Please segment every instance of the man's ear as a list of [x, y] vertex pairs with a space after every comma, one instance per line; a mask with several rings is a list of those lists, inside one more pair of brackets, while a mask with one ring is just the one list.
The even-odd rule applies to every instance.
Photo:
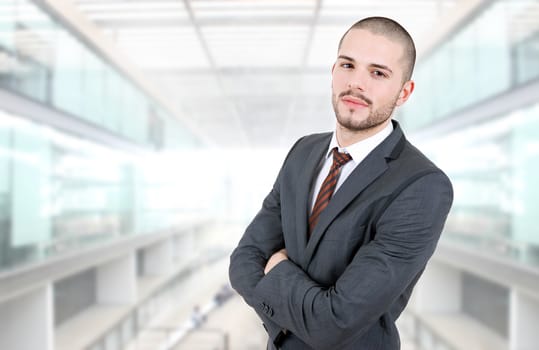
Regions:
[[406, 102], [414, 90], [415, 86], [415, 82], [411, 80], [409, 80], [404, 83], [401, 89], [401, 91], [397, 100], [396, 103], [397, 106], [400, 106]]

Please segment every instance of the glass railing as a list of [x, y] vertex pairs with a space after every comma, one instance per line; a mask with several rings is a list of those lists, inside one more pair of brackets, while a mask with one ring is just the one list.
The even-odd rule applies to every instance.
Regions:
[[102, 128], [142, 145], [158, 148], [167, 147], [164, 133], [169, 128], [182, 130], [182, 134], [176, 134], [174, 138], [168, 137], [169, 142], [183, 136], [181, 144], [190, 146], [198, 142], [179, 120], [170, 114], [123, 74], [121, 67], [117, 67], [105, 59], [82, 39], [65, 28], [64, 24], [38, 6], [38, 3], [28, 0], [3, 0], [0, 4], [0, 87], [40, 102], [74, 117]]
[[539, 169], [539, 103], [469, 127], [454, 131], [435, 140], [426, 141], [419, 145], [448, 175], [452, 179], [455, 194], [453, 207], [447, 221], [443, 238], [522, 263], [539, 267], [539, 234], [536, 223], [536, 216], [539, 209], [539, 183], [536, 179]]
[[[186, 218], [201, 217], [207, 213], [207, 207], [193, 208], [190, 198], [182, 195], [185, 186], [191, 186], [182, 181], [186, 177], [181, 166], [171, 166], [168, 158], [160, 158], [158, 153], [135, 154], [119, 149], [114, 149], [72, 136], [51, 128], [0, 111], [0, 271], [31, 262], [41, 261], [49, 257], [126, 235], [155, 232], [182, 223]], [[185, 155], [178, 154], [179, 160]]]
[[539, 20], [530, 18], [530, 13], [535, 13], [539, 7], [539, 0], [526, 0], [520, 1], [499, 0], [493, 1], [469, 22], [466, 23], [418, 62], [414, 77], [416, 88], [412, 98], [399, 112], [399, 116], [405, 128], [410, 131], [421, 129], [451, 116], [458, 111], [528, 82], [539, 79], [538, 43], [539, 39]]
[[[172, 165], [156, 153], [134, 154], [129, 151], [110, 147], [91, 141], [93, 136], [83, 139], [5, 112], [0, 101], [0, 270], [4, 270], [124, 235], [154, 232], [168, 227], [188, 213], [190, 217], [205, 213], [205, 206], [194, 207], [185, 194], [184, 177], [181, 165]], [[144, 146], [134, 148], [173, 151], [175, 163], [200, 145], [199, 140], [175, 117], [170, 114], [125, 74], [122, 67], [115, 66], [83, 38], [69, 29], [64, 22], [45, 10], [39, 2], [24, 0], [5, 0], [0, 3], [0, 88], [48, 107], [84, 126], [92, 125], [95, 133], [118, 139], [123, 144], [131, 143]]]

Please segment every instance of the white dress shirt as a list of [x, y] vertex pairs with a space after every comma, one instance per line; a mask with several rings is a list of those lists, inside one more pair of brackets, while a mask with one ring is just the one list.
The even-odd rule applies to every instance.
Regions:
[[336, 138], [336, 132], [333, 133], [326, 156], [313, 188], [311, 191], [311, 203], [310, 208], [313, 209], [318, 193], [323, 182], [327, 176], [333, 162], [332, 151], [333, 148], [337, 147], [339, 152], [351, 154], [352, 160], [346, 163], [342, 168], [335, 189], [335, 193], [360, 162], [389, 135], [394, 130], [391, 121], [384, 129], [372, 136], [346, 147], [340, 147]]

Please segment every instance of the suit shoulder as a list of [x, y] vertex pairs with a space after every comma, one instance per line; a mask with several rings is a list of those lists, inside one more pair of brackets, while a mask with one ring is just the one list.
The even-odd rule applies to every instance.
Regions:
[[326, 132], [322, 133], [317, 133], [304, 136], [295, 143], [300, 144], [300, 142], [302, 146], [311, 146], [315, 144], [319, 144], [321, 142], [329, 142], [333, 133], [331, 132]]
[[430, 159], [420, 150], [408, 141], [406, 140], [404, 148], [398, 160], [396, 165], [400, 167], [403, 171], [405, 169], [410, 172], [421, 173], [437, 173], [448, 180], [450, 183], [448, 176]]
[[318, 145], [325, 142], [329, 145], [330, 140], [333, 132], [326, 132], [324, 133], [319, 133], [307, 135], [302, 137], [297, 140], [291, 148], [289, 154], [295, 152], [309, 150]]
[[434, 168], [438, 169], [434, 162], [427, 157], [424, 153], [412, 144], [407, 140], [406, 141], [403, 150], [399, 159], [415, 167], [428, 168]]

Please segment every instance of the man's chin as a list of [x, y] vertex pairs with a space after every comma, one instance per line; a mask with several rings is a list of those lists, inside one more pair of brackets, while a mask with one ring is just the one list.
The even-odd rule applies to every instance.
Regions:
[[341, 118], [337, 118], [337, 122], [339, 126], [348, 130], [357, 132], [369, 129], [369, 123], [364, 120], [361, 121], [353, 120], [350, 118], [345, 119]]
[[353, 132], [365, 132], [378, 128], [387, 121], [387, 119], [382, 121], [376, 122], [365, 120], [361, 122], [355, 123], [353, 121], [347, 120], [341, 121], [337, 120], [338, 123], [341, 127]]
[[348, 129], [354, 130], [358, 129], [359, 131], [369, 124], [367, 118], [368, 120], [368, 115], [366, 116], [362, 116], [358, 114], [360, 113], [350, 113], [347, 109], [346, 117], [342, 117], [343, 114], [340, 114], [341, 117], [337, 117], [337, 122], [342, 126]]

